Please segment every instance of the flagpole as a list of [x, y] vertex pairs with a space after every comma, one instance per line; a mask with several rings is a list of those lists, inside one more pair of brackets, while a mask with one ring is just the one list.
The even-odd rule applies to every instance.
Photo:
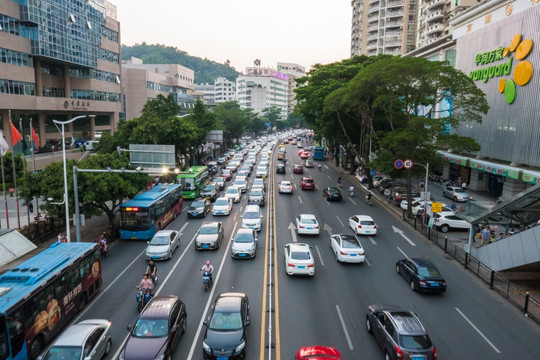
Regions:
[[11, 110], [9, 110], [9, 116], [11, 128], [12, 129], [11, 133], [13, 149], [12, 156], [13, 179], [13, 183], [16, 196], [16, 206], [18, 225], [19, 230], [20, 228], [20, 217], [18, 199], [18, 194], [16, 184], [16, 168], [15, 161], [16, 163], [15, 152], [14, 147], [16, 143], [13, 143], [13, 129], [17, 130], [16, 129], [11, 120]]
[[[26, 175], [26, 160], [25, 149], [24, 151], [25, 146], [23, 146], [23, 154], [22, 158], [23, 168], [23, 175]], [[30, 228], [30, 217], [29, 204], [29, 200], [27, 204], [26, 203], [27, 215], [27, 224], [29, 230]], [[24, 144], [26, 144], [26, 142], [24, 139], [24, 135], [23, 120], [21, 116], [20, 120], [20, 124], [21, 130], [23, 137]]]
[[8, 207], [8, 203], [6, 189], [5, 181], [4, 164], [4, 155], [1, 156], [2, 177], [3, 188], [5, 204], [5, 211], [7, 227], [5, 228], [9, 229], [9, 224]]
[[[39, 206], [39, 200], [37, 196], [35, 197], [36, 203], [36, 214], [37, 220], [38, 234], [39, 232], [39, 223], [40, 219]], [[33, 172], [37, 171], [36, 170], [35, 155], [34, 147], [34, 144], [32, 144], [32, 156], [33, 168]], [[34, 135], [33, 122], [32, 118], [30, 116], [30, 127], [31, 131], [30, 132], [32, 136], [32, 140], [35, 142], [34, 138], [33, 140]], [[38, 146], [36, 142], [36, 147]]]

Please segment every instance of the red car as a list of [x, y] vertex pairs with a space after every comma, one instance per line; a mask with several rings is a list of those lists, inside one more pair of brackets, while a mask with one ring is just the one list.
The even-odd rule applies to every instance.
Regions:
[[298, 155], [301, 156], [301, 154], [305, 151], [303, 149], [299, 149], [298, 151]]
[[303, 165], [295, 164], [293, 168], [293, 173], [298, 174], [303, 174], [304, 172]]
[[309, 157], [309, 153], [305, 151], [301, 153], [300, 156], [301, 159], [308, 159]]
[[222, 172], [221, 177], [226, 181], [230, 181], [232, 177], [232, 172], [231, 170], [223, 169]]
[[331, 347], [321, 346], [307, 346], [299, 349], [296, 354], [295, 360], [343, 360], [342, 356], [337, 349]]
[[301, 183], [301, 189], [304, 190], [308, 189], [311, 190], [315, 190], [315, 184], [312, 178], [310, 177], [303, 177]]

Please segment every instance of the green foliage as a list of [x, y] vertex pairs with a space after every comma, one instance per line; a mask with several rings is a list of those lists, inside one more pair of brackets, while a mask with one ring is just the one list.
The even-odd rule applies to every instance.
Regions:
[[[14, 184], [13, 177], [13, 152], [7, 152], [3, 157], [4, 175], [4, 179], [6, 183]], [[20, 178], [22, 178], [24, 174], [23, 169], [23, 158], [21, 154], [15, 154], [15, 172], [18, 182]], [[24, 166], [28, 165], [25, 162]]]
[[142, 44], [136, 44], [132, 46], [122, 45], [122, 59], [126, 60], [134, 57], [142, 59], [145, 64], [179, 64], [188, 68], [194, 70], [194, 80], [196, 84], [205, 83], [213, 84], [216, 78], [220, 77], [224, 77], [231, 81], [236, 79], [240, 73], [228, 65], [228, 62], [221, 64], [210, 60], [188, 55], [186, 52], [174, 47], [161, 45], [157, 44], [149, 45], [143, 42]]
[[232, 140], [240, 138], [249, 126], [249, 120], [251, 111], [242, 110], [236, 101], [230, 101], [218, 104], [213, 110], [218, 122], [218, 127], [224, 131], [224, 139], [229, 147], [232, 146]]

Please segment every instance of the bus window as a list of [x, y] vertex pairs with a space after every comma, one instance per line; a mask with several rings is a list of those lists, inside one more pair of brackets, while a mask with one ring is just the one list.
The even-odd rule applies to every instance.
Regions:
[[3, 316], [0, 316], [0, 358], [3, 359], [7, 358], [9, 355], [8, 337], [7, 333], [7, 329], [5, 319]]
[[10, 337], [12, 348], [13, 353], [19, 353], [23, 347], [24, 339], [24, 331], [23, 320], [24, 318], [22, 308], [20, 308], [8, 316], [8, 321], [9, 327]]

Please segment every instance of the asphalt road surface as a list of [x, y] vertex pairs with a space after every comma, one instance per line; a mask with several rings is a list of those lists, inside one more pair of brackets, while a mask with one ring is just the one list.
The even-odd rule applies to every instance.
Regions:
[[[231, 215], [224, 217], [208, 216], [206, 220], [222, 221], [225, 227], [225, 238], [219, 251], [195, 251], [193, 241], [196, 232], [205, 219], [188, 219], [185, 212], [168, 225], [167, 229], [181, 229], [181, 246], [175, 252], [171, 260], [158, 263], [159, 282], [156, 294], [176, 294], [185, 302], [188, 314], [187, 330], [175, 351], [173, 358], [180, 360], [202, 359], [203, 321], [207, 318], [209, 306], [219, 293], [231, 291], [245, 292], [249, 297], [251, 318], [246, 347], [246, 359], [292, 359], [298, 347], [309, 345], [326, 345], [338, 348], [345, 359], [383, 359], [384, 355], [375, 339], [365, 330], [365, 317], [368, 305], [375, 303], [394, 304], [416, 312], [437, 348], [438, 359], [538, 359], [540, 352], [540, 334], [539, 327], [441, 251], [401, 222], [399, 217], [377, 204], [371, 207], [366, 206], [360, 190], [356, 189], [357, 197], [349, 198], [346, 189], [351, 185], [346, 179], [343, 183], [344, 194], [342, 202], [327, 202], [322, 195], [322, 188], [335, 185], [338, 174], [334, 168], [323, 162], [323, 170], [305, 169], [306, 174], [313, 177], [317, 186], [315, 191], [302, 191], [299, 186], [302, 175], [292, 174], [292, 165], [302, 163], [297, 154], [297, 147], [289, 144], [287, 148], [287, 174], [275, 174], [275, 154], [269, 168], [267, 204], [263, 209], [262, 229], [258, 236], [257, 258], [250, 260], [235, 260], [230, 257], [230, 239], [241, 226], [241, 215], [247, 203], [247, 193], [235, 206]], [[110, 253], [103, 263], [104, 286], [97, 298], [90, 302], [76, 319], [102, 318], [112, 320], [114, 329], [113, 349], [106, 359], [115, 359], [128, 334], [126, 327], [134, 323], [138, 315], [135, 298], [136, 288], [146, 267], [144, 255], [146, 241], [119, 241], [111, 246]], [[356, 214], [365, 214], [373, 217], [378, 226], [378, 235], [360, 238], [366, 252], [366, 262], [362, 264], [342, 264], [337, 262], [330, 246], [329, 233], [353, 233], [348, 227], [348, 218]], [[401, 276], [395, 273], [395, 260], [406, 257], [427, 257], [436, 264], [448, 282], [448, 291], [442, 295], [429, 295], [413, 292]], [[314, 278], [288, 276], [285, 272], [283, 245], [294, 241], [309, 243], [316, 260]], [[297, 236], [294, 227], [294, 217], [302, 213], [316, 214], [322, 227], [318, 237]], [[208, 258], [215, 268], [214, 285], [207, 293], [203, 289], [199, 269]], [[274, 190], [279, 180], [292, 180], [295, 187], [292, 195], [279, 194]], [[254, 171], [249, 179], [250, 184], [255, 175]]]

